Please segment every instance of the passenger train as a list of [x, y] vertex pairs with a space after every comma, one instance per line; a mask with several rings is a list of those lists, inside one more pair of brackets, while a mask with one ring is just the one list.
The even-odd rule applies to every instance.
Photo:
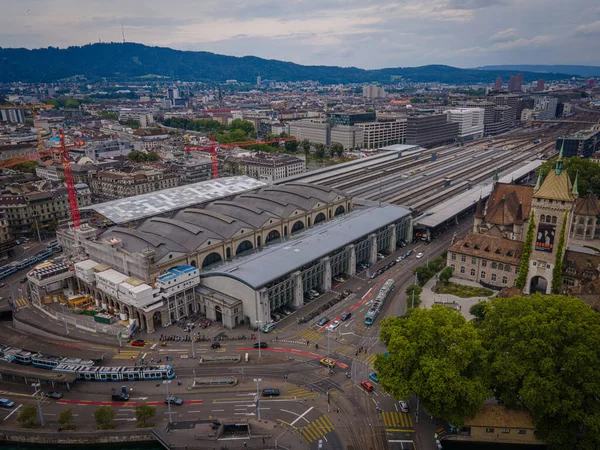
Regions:
[[62, 363], [69, 364], [75, 364], [85, 366], [93, 366], [95, 361], [76, 358], [62, 357], [50, 355], [45, 355], [38, 353], [34, 353], [24, 350], [0, 344], [0, 360], [11, 362], [13, 361], [19, 364], [28, 365], [51, 370], [55, 367]]

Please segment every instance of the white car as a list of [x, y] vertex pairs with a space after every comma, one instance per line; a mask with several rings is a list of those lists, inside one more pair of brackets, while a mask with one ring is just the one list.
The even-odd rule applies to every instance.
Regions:
[[418, 259], [422, 258], [422, 257], [425, 255], [421, 252], [417, 254], [416, 257]]
[[336, 320], [329, 325], [328, 329], [331, 331], [335, 330], [340, 324], [340, 321]]
[[400, 412], [404, 413], [408, 413], [409, 411], [409, 407], [407, 403], [401, 400], [397, 403], [399, 403], [399, 406]]

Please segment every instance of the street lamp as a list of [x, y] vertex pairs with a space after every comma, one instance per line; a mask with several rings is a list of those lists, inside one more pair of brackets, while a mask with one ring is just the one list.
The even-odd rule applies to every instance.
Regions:
[[33, 393], [36, 397], [38, 411], [40, 419], [41, 426], [44, 427], [44, 423], [42, 411], [40, 402], [39, 397], [39, 393], [40, 383], [34, 383], [30, 386], [34, 387], [35, 392]]
[[259, 361], [261, 358], [261, 349], [260, 330], [260, 325], [262, 325], [262, 321], [256, 320], [255, 322], [257, 326], [258, 341], [259, 357]]
[[162, 382], [166, 387], [167, 400], [169, 419], [169, 423], [172, 424], [172, 420], [171, 403], [169, 399], [169, 391], [168, 387], [171, 382], [170, 380], [165, 380]]
[[257, 389], [256, 393], [257, 397], [256, 404], [257, 402], [257, 410], [258, 418], [259, 422], [261, 420], [260, 411], [260, 405], [259, 386], [259, 382], [263, 381], [260, 379], [255, 379], [253, 380], [256, 384]]
[[191, 329], [188, 330], [188, 335], [192, 336], [191, 337], [192, 356], [193, 360], [194, 359], [196, 358], [194, 342], [194, 336], [192, 332], [191, 334]]

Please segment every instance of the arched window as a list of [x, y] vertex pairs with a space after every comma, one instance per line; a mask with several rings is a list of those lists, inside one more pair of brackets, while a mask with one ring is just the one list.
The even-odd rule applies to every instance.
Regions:
[[475, 276], [476, 272], [475, 269], [471, 269], [470, 274], [471, 276]]
[[501, 263], [499, 263], [498, 266], [498, 270], [502, 270], [501, 271], [504, 269], [504, 265]]
[[321, 213], [317, 214], [316, 218], [315, 216], [314, 224], [316, 225], [316, 224], [326, 220], [325, 214]]
[[552, 223], [555, 224], [557, 223], [557, 218], [556, 216], [552, 216]]
[[450, 266], [453, 272], [455, 269], [455, 265], [454, 264], [450, 264], [452, 265]]
[[486, 272], [484, 271], [482, 271], [480, 277], [482, 278], [480, 279], [485, 279], [486, 275]]
[[511, 266], [507, 264], [506, 266], [505, 264], [505, 269], [503, 269], [507, 272], [510, 272], [511, 270]]
[[252, 243], [250, 241], [246, 240], [239, 244], [236, 250], [236, 255], [238, 255], [241, 253], [251, 250], [253, 247]]
[[462, 266], [460, 268], [460, 273], [463, 274], [465, 273], [465, 268], [466, 267]]
[[496, 281], [497, 277], [496, 278], [496, 274], [492, 274], [491, 276], [491, 280], [494, 281]]
[[212, 265], [221, 261], [222, 259], [219, 253], [214, 252], [207, 255], [202, 264], [202, 268]]
[[272, 241], [280, 238], [280, 234], [278, 230], [272, 230], [267, 236], [265, 243], [268, 243]]
[[341, 205], [337, 207], [335, 211], [334, 216], [339, 216], [337, 215], [342, 214], [346, 211], [345, 210], [344, 206]]
[[541, 223], [545, 222], [546, 219], [545, 218], [546, 216], [542, 214], [540, 217], [540, 221]]
[[301, 221], [297, 221], [293, 226], [291, 231], [292, 233], [293, 234], [298, 231], [302, 230], [304, 227], [304, 223]]
[[508, 280], [506, 276], [505, 275], [502, 279], [502, 284], [507, 284], [508, 282]]
[[497, 264], [496, 262], [492, 262], [491, 267], [492, 269], [496, 269], [497, 268]]

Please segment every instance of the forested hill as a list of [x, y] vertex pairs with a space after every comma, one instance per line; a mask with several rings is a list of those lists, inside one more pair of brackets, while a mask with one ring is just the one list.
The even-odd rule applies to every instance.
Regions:
[[[474, 69], [461, 69], [443, 65], [367, 70], [352, 67], [320, 66], [306, 66], [288, 62], [269, 60], [251, 56], [241, 57], [226, 56], [207, 52], [180, 51], [161, 47], [153, 47], [132, 43], [99, 43], [78, 47], [71, 47], [64, 49], [50, 47], [42, 49], [0, 48], [0, 82], [50, 82], [81, 75], [91, 81], [99, 78], [126, 79], [148, 76], [158, 76], [187, 81], [222, 82], [229, 79], [254, 83], [258, 74], [264, 79], [280, 81], [295, 81], [314, 80], [325, 84], [375, 82], [389, 83], [402, 77], [406, 80], [417, 82], [443, 82], [463, 84], [482, 82], [491, 83], [498, 77], [507, 78], [516, 71], [504, 70], [485, 71]], [[524, 81], [532, 81], [542, 76], [538, 73], [523, 72]], [[557, 74], [544, 74], [545, 80], [562, 79], [569, 76]]]

